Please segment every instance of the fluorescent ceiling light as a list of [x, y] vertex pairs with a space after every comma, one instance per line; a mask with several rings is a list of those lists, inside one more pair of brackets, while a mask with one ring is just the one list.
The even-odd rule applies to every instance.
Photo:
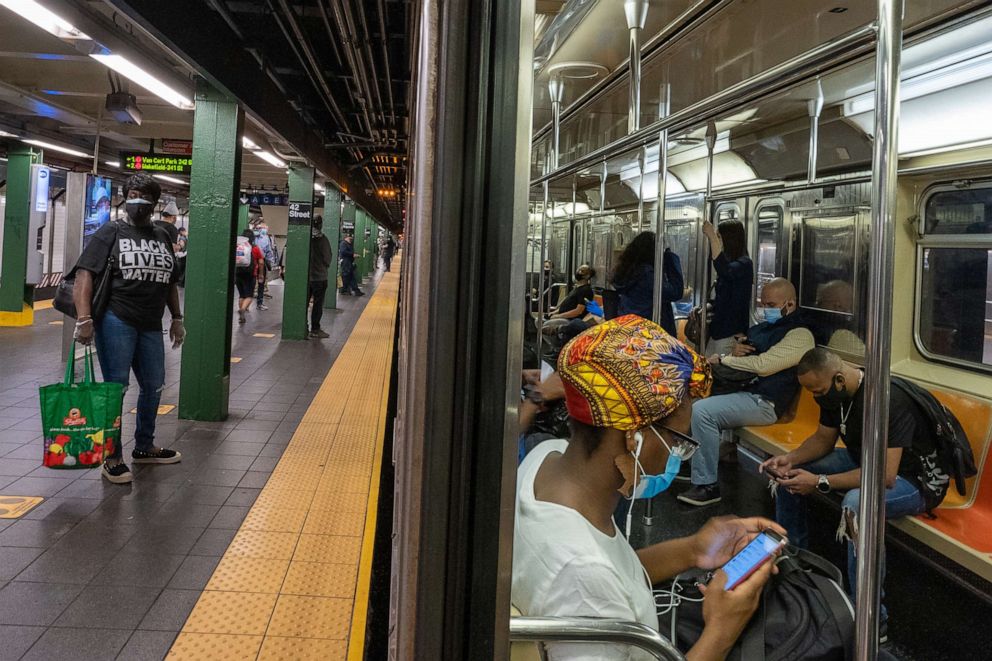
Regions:
[[986, 139], [960, 144], [947, 145], [908, 153], [900, 154], [900, 158], [912, 158], [938, 154], [947, 152], [988, 146], [992, 146], [992, 139]]
[[2, 130], [0, 130], [0, 137], [2, 137], [17, 138], [18, 136], [12, 133]]
[[[992, 77], [992, 52], [965, 61], [955, 63], [937, 69], [904, 76], [900, 90], [900, 100], [903, 102], [987, 78]], [[874, 93], [868, 93], [854, 98], [844, 104], [845, 115], [850, 116], [872, 111], [874, 107]]]
[[591, 212], [589, 205], [583, 202], [576, 203], [565, 203], [555, 204], [546, 210], [546, 216], [553, 218], [562, 218]]
[[55, 14], [32, 0], [0, 0], [0, 4], [56, 37], [67, 39], [89, 39], [89, 37]]
[[152, 175], [158, 179], [171, 183], [187, 186], [190, 184], [183, 180], [165, 175], [157, 174]]
[[275, 167], [282, 169], [286, 168], [286, 163], [270, 153], [264, 150], [253, 151], [255, 156], [267, 162]]
[[85, 158], [89, 158], [91, 155], [78, 150], [38, 140], [30, 139], [26, 139], [22, 142], [33, 145], [74, 156]]
[[109, 166], [110, 167], [119, 168], [120, 166], [120, 162], [118, 161], [105, 161], [105, 165]]
[[317, 192], [323, 192], [324, 188], [320, 183], [316, 182], [314, 184], [314, 190]]
[[242, 141], [243, 148], [250, 150], [258, 150], [260, 147], [246, 136], [243, 136]]
[[91, 57], [124, 76], [130, 80], [176, 107], [182, 109], [191, 109], [195, 106], [192, 101], [183, 94], [170, 87], [121, 55], [111, 54], [90, 54]]

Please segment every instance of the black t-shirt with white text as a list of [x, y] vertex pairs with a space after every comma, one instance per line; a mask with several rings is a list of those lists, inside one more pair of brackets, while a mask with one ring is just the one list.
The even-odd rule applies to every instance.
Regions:
[[94, 234], [77, 262], [77, 267], [91, 272], [96, 276], [102, 273], [113, 250], [116, 236], [118, 253], [112, 276], [109, 308], [118, 318], [141, 331], [162, 331], [161, 322], [171, 284], [176, 278], [177, 264], [169, 235], [164, 229], [154, 226], [136, 227], [125, 222], [111, 223], [104, 225]]
[[[918, 484], [920, 471], [920, 457], [930, 457], [935, 460], [936, 447], [929, 433], [930, 426], [917, 406], [899, 387], [890, 386], [889, 414], [887, 448], [904, 448], [900, 461], [898, 474]], [[821, 408], [819, 422], [826, 428], [841, 429], [843, 412], [844, 433], [840, 434], [851, 459], [860, 466], [862, 461], [864, 396], [864, 388], [860, 387], [851, 402], [832, 409]]]
[[152, 224], [165, 230], [168, 235], [172, 245], [179, 244], [179, 229], [172, 223], [167, 222], [163, 220], [155, 220]]

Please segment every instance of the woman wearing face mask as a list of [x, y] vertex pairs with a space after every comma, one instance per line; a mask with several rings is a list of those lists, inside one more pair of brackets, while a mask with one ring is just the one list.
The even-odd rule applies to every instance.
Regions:
[[[104, 380], [128, 385], [132, 369], [139, 385], [134, 448], [131, 454], [134, 463], [172, 464], [181, 460], [180, 452], [154, 446], [156, 415], [165, 379], [165, 361], [161, 319], [167, 305], [171, 314], [169, 335], [175, 349], [179, 347], [185, 337], [177, 284], [178, 271], [171, 240], [166, 232], [151, 223], [151, 214], [162, 192], [159, 184], [147, 174], [135, 174], [124, 185], [126, 220], [106, 224], [94, 234], [77, 262], [73, 298], [78, 313], [75, 332], [76, 340], [85, 345], [95, 344]], [[103, 477], [114, 483], [130, 483], [133, 476], [123, 459], [120, 445], [108, 449], [110, 453], [102, 468]], [[109, 304], [101, 317], [93, 318], [92, 311], [94, 280], [105, 268], [112, 268]]]
[[[635, 552], [614, 524], [612, 516], [621, 498], [651, 498], [669, 487], [683, 461], [693, 453], [696, 444], [688, 437], [692, 401], [709, 393], [711, 378], [707, 362], [648, 320], [630, 315], [593, 327], [568, 343], [560, 354], [558, 366], [570, 419], [572, 440], [545, 441], [533, 450], [519, 467], [511, 602], [527, 616], [590, 616], [637, 621], [657, 629], [659, 624], [650, 585], [669, 579], [691, 568], [718, 569], [762, 530], [770, 528], [783, 533], [777, 524], [763, 518], [711, 520], [695, 535], [646, 547]], [[774, 568], [770, 562], [733, 590], [725, 590], [727, 576], [719, 570], [705, 591], [703, 634], [686, 656], [690, 659], [723, 659], [756, 609], [762, 588]], [[551, 644], [550, 658], [561, 660], [641, 658], [621, 645]]]

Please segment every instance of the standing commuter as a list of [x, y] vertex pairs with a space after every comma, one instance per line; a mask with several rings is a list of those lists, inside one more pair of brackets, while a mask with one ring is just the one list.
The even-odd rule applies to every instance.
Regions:
[[705, 355], [728, 353], [732, 350], [735, 336], [745, 334], [750, 324], [750, 305], [754, 271], [753, 264], [746, 250], [746, 236], [743, 224], [737, 220], [725, 220], [715, 227], [709, 222], [703, 223], [702, 231], [709, 241], [713, 265], [717, 275], [712, 321], [708, 324], [709, 335]]
[[[618, 315], [635, 314], [650, 321], [653, 312], [655, 267], [655, 234], [651, 232], [642, 232], [633, 239], [620, 256], [613, 278], [613, 284], [619, 295]], [[677, 332], [672, 304], [683, 297], [684, 287], [684, 279], [678, 254], [666, 249], [663, 262], [664, 280], [660, 325], [671, 335], [675, 336]]]
[[268, 233], [268, 226], [263, 222], [259, 222], [256, 226], [256, 230], [254, 242], [255, 246], [259, 249], [263, 256], [263, 258], [259, 265], [259, 275], [257, 279], [258, 285], [256, 309], [262, 311], [269, 309], [264, 303], [264, 298], [267, 297], [266, 290], [268, 271], [278, 263], [274, 243]]
[[179, 229], [179, 238], [177, 244], [176, 256], [179, 269], [179, 277], [178, 282], [179, 286], [184, 287], [185, 283], [186, 268], [188, 245], [188, 230], [185, 226]]
[[247, 314], [252, 303], [255, 284], [260, 282], [264, 260], [263, 252], [255, 245], [255, 235], [251, 229], [245, 229], [241, 235], [237, 237], [237, 242], [235, 248], [235, 275], [236, 285], [239, 295], [239, 324], [245, 323]]
[[[176, 277], [177, 267], [170, 236], [151, 222], [151, 214], [161, 195], [160, 185], [146, 173], [130, 176], [124, 186], [126, 214], [123, 221], [107, 223], [94, 234], [78, 261], [73, 297], [78, 314], [74, 337], [85, 346], [94, 342], [105, 381], [121, 383], [126, 390], [133, 369], [139, 388], [135, 433], [135, 446], [131, 454], [134, 463], [172, 464], [181, 461], [180, 452], [154, 446], [156, 418], [165, 378], [165, 360], [162, 327], [163, 310], [168, 306], [172, 318], [169, 334], [174, 349], [181, 345], [185, 336]], [[132, 482], [132, 474], [124, 460], [121, 443], [110, 449], [102, 468], [103, 477], [113, 483], [120, 484]], [[108, 259], [113, 259], [109, 305], [99, 318], [92, 317], [94, 281], [108, 266]]]
[[340, 293], [344, 295], [364, 296], [364, 292], [359, 289], [356, 279], [355, 270], [355, 255], [353, 245], [354, 238], [350, 235], [346, 235], [339, 245], [339, 250], [340, 270], [342, 278], [342, 287]]
[[310, 250], [309, 279], [308, 278], [309, 294], [311, 302], [311, 320], [309, 337], [320, 339], [330, 337], [321, 327], [324, 300], [328, 285], [327, 272], [332, 260], [332, 253], [329, 240], [322, 232], [323, 221], [321, 216], [316, 216], [313, 223]]
[[174, 201], [170, 201], [162, 211], [160, 215], [160, 219], [153, 222], [154, 226], [164, 229], [168, 235], [172, 245], [174, 252], [178, 252], [179, 231], [175, 224], [179, 214], [178, 207]]
[[391, 235], [387, 235], [386, 241], [384, 242], [382, 255], [385, 271], [389, 272], [391, 268], [391, 261], [394, 255], [396, 248], [396, 244]]

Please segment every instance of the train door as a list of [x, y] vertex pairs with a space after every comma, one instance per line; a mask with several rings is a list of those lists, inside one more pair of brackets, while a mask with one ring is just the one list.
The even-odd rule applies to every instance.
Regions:
[[686, 317], [693, 306], [701, 296], [699, 292], [697, 266], [699, 262], [697, 251], [697, 238], [699, 234], [702, 220], [704, 196], [699, 193], [667, 198], [665, 202], [665, 245], [680, 257], [687, 294], [683, 299], [675, 303], [675, 313], [677, 317]]
[[785, 203], [781, 198], [764, 198], [755, 202], [749, 236], [749, 242], [755, 274], [753, 292], [753, 307], [759, 303], [763, 285], [776, 277], [789, 277], [788, 268], [789, 262], [788, 257], [790, 249], [786, 224]]

